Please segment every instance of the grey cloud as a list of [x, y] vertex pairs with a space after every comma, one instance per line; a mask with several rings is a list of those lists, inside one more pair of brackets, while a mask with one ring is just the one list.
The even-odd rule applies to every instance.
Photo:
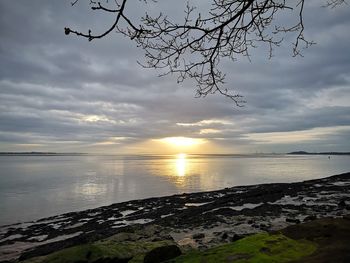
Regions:
[[[79, 147], [90, 146], [113, 137], [128, 137], [121, 144], [165, 137], [180, 136], [207, 138], [224, 147], [239, 146], [241, 150], [257, 148], [257, 143], [245, 137], [249, 133], [301, 131], [319, 127], [350, 126], [350, 104], [328, 96], [347, 97], [350, 92], [350, 58], [348, 50], [350, 39], [346, 29], [350, 27], [348, 7], [332, 10], [313, 7], [320, 5], [319, 1], [312, 1], [305, 19], [305, 34], [319, 43], [304, 52], [305, 58], [292, 58], [289, 42], [276, 51], [276, 56], [268, 61], [266, 51], [259, 49], [253, 50], [252, 63], [241, 57], [237, 62], [223, 61], [222, 66], [227, 75], [226, 87], [245, 96], [247, 103], [244, 108], [236, 108], [230, 100], [217, 94], [211, 95], [206, 98], [195, 99], [195, 83], [190, 80], [176, 85], [176, 76], [156, 77], [159, 72], [141, 68], [135, 61], [142, 60], [143, 54], [131, 41], [119, 35], [113, 34], [99, 41], [88, 42], [84, 39], [64, 35], [63, 28], [69, 26], [86, 31], [90, 27], [100, 33], [111, 18], [96, 15], [85, 2], [74, 8], [70, 8], [70, 1], [47, 2], [39, 1], [13, 1], [0, 3], [0, 30], [2, 37], [0, 44], [0, 142], [5, 145], [28, 143], [38, 143], [57, 146], [54, 142], [67, 143], [66, 148], [74, 140]], [[332, 150], [343, 149], [348, 136], [343, 132], [332, 135], [328, 135], [319, 142], [311, 141], [307, 143], [309, 148], [327, 144]], [[178, 2], [153, 4], [153, 12], [163, 11], [180, 18], [181, 9], [177, 8]], [[232, 125], [210, 124], [200, 127], [180, 126], [175, 123], [193, 123], [212, 119], [220, 119], [231, 121]], [[286, 151], [295, 145], [266, 145], [260, 146], [267, 150], [277, 149]], [[136, 17], [144, 11], [131, 5], [128, 11]], [[81, 119], [93, 115], [108, 119], [97, 121], [82, 121]], [[200, 134], [201, 129], [218, 129], [219, 133]], [[328, 99], [335, 99], [331, 104]]]

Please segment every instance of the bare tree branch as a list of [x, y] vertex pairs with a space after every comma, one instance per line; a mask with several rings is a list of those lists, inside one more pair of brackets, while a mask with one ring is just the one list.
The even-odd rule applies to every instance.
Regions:
[[[129, 0], [114, 0], [115, 8], [110, 8], [107, 0], [105, 0], [106, 5], [90, 0], [92, 10], [115, 14], [115, 21], [101, 34], [92, 34], [90, 29], [87, 34], [68, 28], [64, 28], [67, 35], [71, 33], [89, 40], [100, 39], [114, 31], [121, 33], [137, 43], [145, 52], [145, 63], [138, 63], [147, 68], [158, 68], [166, 70], [160, 75], [176, 74], [178, 83], [188, 78], [194, 79], [197, 83], [197, 96], [200, 97], [215, 93], [219, 93], [232, 99], [237, 106], [242, 106], [245, 102], [240, 94], [233, 94], [224, 87], [225, 74], [219, 68], [221, 59], [230, 59], [234, 61], [240, 56], [246, 56], [249, 60], [251, 49], [255, 48], [260, 44], [267, 46], [269, 57], [273, 57], [273, 50], [281, 44], [286, 34], [295, 34], [295, 39], [292, 50], [294, 56], [302, 56], [301, 50], [315, 43], [304, 38], [304, 27], [303, 16], [305, 0], [212, 0], [212, 6], [205, 17], [196, 11], [196, 7], [191, 6], [188, 2], [184, 11], [184, 21], [180, 24], [172, 21], [165, 15], [161, 13], [157, 16], [151, 16], [146, 13], [140, 20], [140, 25], [136, 25], [126, 12], [126, 5]], [[291, 25], [276, 25], [277, 16], [295, 14], [296, 22]], [[344, 0], [328, 0], [325, 5], [333, 8], [344, 3]], [[79, 0], [75, 0], [72, 5], [76, 4]], [[142, 1], [147, 4], [147, 0]]]

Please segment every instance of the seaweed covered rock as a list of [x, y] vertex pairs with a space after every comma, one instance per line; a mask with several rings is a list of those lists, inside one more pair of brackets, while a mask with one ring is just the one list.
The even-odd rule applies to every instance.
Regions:
[[164, 246], [155, 248], [147, 253], [146, 254], [144, 258], [144, 263], [160, 263], [167, 260], [172, 259], [181, 255], [181, 251], [178, 246], [174, 245], [167, 245], [169, 246]]
[[298, 261], [299, 262], [307, 263], [336, 262], [350, 262], [350, 219], [346, 216], [343, 218], [325, 218], [319, 219], [298, 225], [293, 225], [281, 230], [283, 234], [291, 238], [299, 240], [308, 240], [317, 244], [317, 250], [312, 254]]
[[[165, 248], [167, 247], [171, 247], [175, 244], [169, 240], [163, 241], [152, 242], [142, 241], [134, 241], [116, 242], [110, 240], [100, 241], [89, 244], [85, 244], [61, 250], [48, 255], [34, 258], [24, 261], [26, 263], [113, 263], [142, 263], [146, 254], [159, 247]], [[169, 255], [174, 255], [174, 249], [167, 254]]]

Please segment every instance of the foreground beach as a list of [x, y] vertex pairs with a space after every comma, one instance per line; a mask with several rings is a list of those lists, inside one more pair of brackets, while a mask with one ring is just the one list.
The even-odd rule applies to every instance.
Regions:
[[[47, 218], [36, 221], [0, 227], [0, 262], [24, 260], [31, 262], [51, 262], [47, 257], [37, 258], [65, 248], [85, 244], [98, 244], [102, 246], [107, 242], [109, 247], [112, 243], [117, 247], [123, 244], [143, 244], [142, 248], [135, 249], [135, 253], [124, 247], [127, 252], [125, 257], [119, 256], [114, 258], [110, 255], [95, 258], [90, 255], [81, 262], [143, 262], [148, 252], [160, 247], [164, 249], [160, 254], [164, 255], [169, 254], [186, 253], [193, 250], [203, 251], [234, 242], [252, 234], [278, 231], [282, 229], [287, 236], [299, 239], [295, 234], [301, 229], [293, 230], [290, 226], [296, 225], [316, 230], [324, 225], [333, 225], [333, 231], [319, 232], [324, 236], [333, 233], [344, 233], [349, 235], [350, 193], [350, 172], [326, 178], [295, 183], [268, 184], [248, 186], [241, 186], [215, 191], [171, 196], [131, 201], [79, 212], [74, 212]], [[320, 245], [311, 245], [300, 249], [312, 253], [301, 256], [310, 256]], [[248, 260], [247, 255], [242, 258], [233, 257], [226, 262], [235, 262], [239, 260]], [[349, 250], [338, 254], [345, 256], [350, 252]], [[271, 237], [257, 236], [267, 241]], [[151, 262], [161, 262], [153, 258]], [[309, 233], [304, 228], [303, 233]], [[315, 233], [310, 230], [310, 235]], [[273, 254], [261, 251], [266, 254]]]

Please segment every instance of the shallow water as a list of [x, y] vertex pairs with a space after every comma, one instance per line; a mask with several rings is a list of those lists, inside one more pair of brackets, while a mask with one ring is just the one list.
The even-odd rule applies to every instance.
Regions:
[[52, 215], [73, 211], [77, 211], [123, 201], [188, 192], [194, 192], [211, 190], [240, 185], [279, 182], [292, 182], [319, 178], [350, 171], [350, 156], [333, 156], [329, 160], [327, 156], [265, 155], [246, 156], [242, 155], [185, 155], [130, 156], [94, 156], [90, 155], [72, 156], [0, 156], [0, 225], [32, 220]]

